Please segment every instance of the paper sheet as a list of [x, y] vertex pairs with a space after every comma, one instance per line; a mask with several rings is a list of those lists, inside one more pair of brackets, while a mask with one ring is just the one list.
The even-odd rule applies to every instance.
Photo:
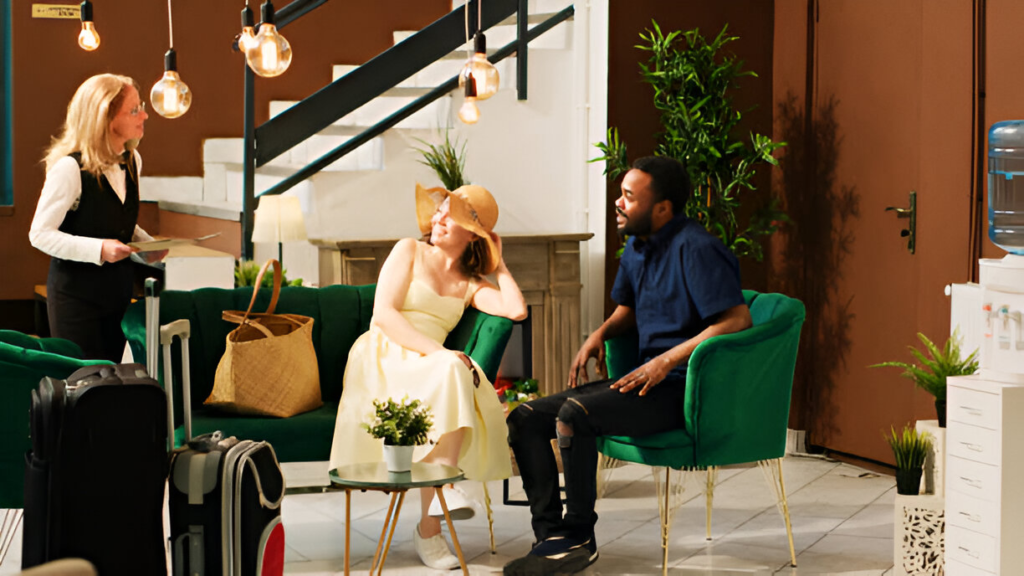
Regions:
[[166, 250], [177, 246], [190, 245], [213, 238], [220, 235], [220, 232], [192, 239], [168, 239], [137, 242], [132, 242], [127, 245], [130, 247], [135, 248], [140, 252], [148, 252]]

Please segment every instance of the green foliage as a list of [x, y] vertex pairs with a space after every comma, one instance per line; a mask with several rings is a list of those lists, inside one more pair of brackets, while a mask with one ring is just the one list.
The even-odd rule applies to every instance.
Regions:
[[928, 356], [912, 346], [907, 347], [922, 366], [896, 361], [891, 361], [873, 365], [870, 367], [897, 367], [905, 370], [900, 376], [913, 380], [916, 386], [931, 394], [938, 400], [946, 400], [946, 379], [950, 376], [972, 375], [978, 370], [977, 349], [965, 358], [961, 359], [961, 340], [958, 329], [949, 337], [941, 350], [922, 333], [918, 333], [918, 337], [924, 345]]
[[470, 183], [465, 177], [465, 154], [466, 142], [462, 142], [460, 147], [458, 139], [453, 143], [449, 137], [449, 131], [445, 130], [443, 143], [435, 145], [418, 138], [416, 139], [427, 148], [415, 148], [424, 157], [418, 162], [433, 169], [443, 185], [447, 190], [452, 191], [462, 186]]
[[[242, 287], [253, 286], [262, 264], [258, 264], [250, 260], [241, 260], [236, 263], [234, 275], [235, 281], [235, 287]], [[290, 281], [287, 278], [287, 269], [282, 268], [282, 286], [302, 286], [302, 279], [297, 279]], [[261, 288], [273, 288], [273, 277], [272, 270], [268, 270], [262, 279], [261, 284]]]
[[[642, 79], [654, 89], [654, 106], [660, 112], [663, 131], [657, 135], [656, 155], [672, 157], [685, 163], [693, 189], [693, 195], [686, 207], [686, 215], [699, 221], [737, 256], [750, 256], [759, 261], [764, 257], [760, 239], [775, 232], [789, 220], [775, 199], [757, 208], [747, 222], [741, 223], [737, 214], [741, 205], [741, 193], [756, 190], [752, 180], [760, 165], [779, 165], [772, 153], [786, 144], [773, 142], [769, 137], [754, 133], [749, 134], [749, 143], [735, 137], [743, 113], [734, 107], [730, 91], [738, 87], [738, 79], [747, 76], [756, 77], [755, 72], [743, 70], [743, 63], [733, 55], [724, 53], [722, 48], [739, 38], [727, 34], [727, 25], [710, 44], [696, 29], [687, 32], [675, 31], [665, 35], [655, 21], [652, 29], [640, 35], [643, 43], [635, 47], [651, 53], [649, 61], [640, 64]], [[594, 144], [604, 154], [590, 162], [605, 161], [605, 175], [615, 180], [629, 169], [626, 145], [620, 140], [617, 129], [613, 127], [608, 129], [607, 142]], [[686, 47], [681, 49], [676, 45], [681, 38], [685, 39]]]
[[422, 406], [419, 400], [410, 401], [407, 395], [400, 404], [389, 398], [385, 401], [373, 400], [374, 409], [373, 422], [361, 424], [374, 438], [384, 439], [385, 445], [404, 446], [413, 446], [427, 444], [427, 433], [432, 427], [432, 418], [428, 406]]
[[918, 432], [907, 424], [899, 435], [892, 426], [890, 435], [882, 434], [894, 452], [897, 468], [902, 469], [920, 469], [923, 465], [926, 457], [931, 451], [932, 443], [930, 434]]

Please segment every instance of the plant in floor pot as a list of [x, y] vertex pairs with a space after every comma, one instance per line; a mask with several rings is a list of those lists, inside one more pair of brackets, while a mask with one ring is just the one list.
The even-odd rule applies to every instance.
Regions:
[[909, 425], [906, 425], [900, 434], [891, 426], [891, 435], [884, 437], [894, 452], [896, 464], [897, 493], [903, 495], [919, 495], [924, 462], [927, 455], [931, 452], [932, 442], [929, 434], [919, 432]]
[[958, 331], [955, 331], [940, 349], [922, 333], [918, 333], [918, 337], [924, 345], [929, 356], [912, 346], [908, 346], [911, 353], [922, 366], [896, 361], [891, 361], [873, 365], [870, 367], [898, 367], [904, 370], [901, 376], [912, 380], [917, 386], [935, 397], [935, 404], [939, 426], [944, 428], [946, 423], [946, 381], [949, 376], [972, 375], [978, 371], [977, 350], [965, 357], [961, 353], [962, 342]]
[[410, 400], [405, 396], [400, 403], [390, 399], [373, 401], [374, 411], [369, 422], [362, 425], [374, 438], [383, 439], [385, 459], [389, 472], [406, 472], [411, 470], [413, 451], [414, 447], [426, 444], [427, 434], [432, 426], [432, 418], [429, 408], [417, 400]]

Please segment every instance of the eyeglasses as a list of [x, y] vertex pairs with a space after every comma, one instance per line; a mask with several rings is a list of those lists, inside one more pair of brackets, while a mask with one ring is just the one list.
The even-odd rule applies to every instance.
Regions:
[[129, 111], [131, 116], [137, 116], [142, 113], [146, 111], [146, 104], [144, 101], [140, 101], [139, 105]]

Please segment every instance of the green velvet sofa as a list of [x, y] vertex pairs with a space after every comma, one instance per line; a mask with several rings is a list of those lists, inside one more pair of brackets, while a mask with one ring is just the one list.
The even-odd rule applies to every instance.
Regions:
[[36, 338], [14, 331], [0, 329], [0, 509], [22, 508], [25, 454], [30, 449], [29, 432], [30, 391], [36, 388], [43, 377], [66, 378], [81, 367], [98, 364], [110, 364], [106, 361], [83, 359], [83, 353], [79, 346], [70, 341], [57, 338]]
[[[270, 441], [281, 462], [316, 462], [328, 460], [349, 349], [357, 338], [369, 328], [375, 285], [355, 286], [334, 285], [320, 288], [300, 287], [282, 287], [276, 312], [302, 314], [313, 318], [313, 343], [317, 353], [323, 407], [286, 419], [241, 416], [214, 410], [203, 405], [213, 386], [215, 370], [225, 350], [227, 334], [237, 326], [221, 319], [223, 310], [246, 310], [253, 288], [222, 289], [207, 288], [190, 291], [164, 291], [160, 296], [160, 325], [186, 318], [191, 324], [190, 353], [192, 432], [197, 435], [218, 430], [240, 438]], [[480, 364], [489, 379], [494, 380], [512, 328], [511, 320], [488, 315], [470, 308], [449, 336], [445, 347], [464, 351]], [[135, 358], [146, 358], [145, 301], [139, 301], [131, 305], [122, 324]], [[176, 440], [179, 445], [183, 435], [179, 344], [177, 339], [172, 350], [174, 378]], [[269, 303], [272, 290], [262, 289], [253, 310], [264, 311]]]

